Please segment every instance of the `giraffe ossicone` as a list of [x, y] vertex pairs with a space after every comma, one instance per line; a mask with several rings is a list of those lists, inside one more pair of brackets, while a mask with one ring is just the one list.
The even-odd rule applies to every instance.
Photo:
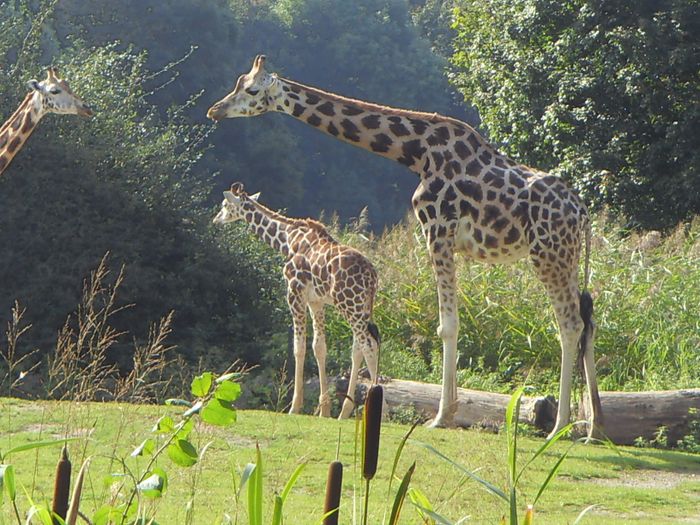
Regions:
[[[471, 260], [484, 263], [509, 263], [524, 258], [529, 258], [553, 305], [559, 330], [562, 352], [559, 400], [556, 421], [550, 437], [567, 425], [571, 414], [571, 394], [574, 364], [579, 353], [588, 389], [592, 416], [588, 429], [589, 436], [599, 437], [603, 429], [603, 417], [595, 373], [593, 346], [595, 328], [592, 317], [592, 301], [587, 291], [590, 242], [590, 219], [585, 206], [576, 193], [562, 179], [518, 163], [501, 153], [465, 122], [438, 114], [399, 109], [345, 97], [268, 73], [265, 69], [265, 55], [257, 55], [250, 71], [238, 78], [234, 90], [212, 106], [206, 115], [216, 121], [226, 118], [254, 116], [272, 111], [284, 113], [336, 138], [401, 163], [419, 175], [420, 180], [412, 200], [413, 211], [421, 225], [437, 282], [440, 320], [437, 332], [443, 345], [443, 372], [440, 404], [433, 426], [452, 425], [457, 403], [457, 338], [459, 329], [455, 256], [459, 251]], [[578, 269], [583, 239], [586, 249], [583, 293], [578, 286]]]
[[33, 79], [26, 83], [30, 90], [18, 108], [0, 128], [0, 175], [4, 172], [36, 127], [41, 119], [48, 113], [65, 114], [74, 114], [89, 118], [94, 114], [91, 108], [72, 92], [67, 82], [59, 77], [57, 69], [52, 67], [48, 69], [46, 79], [40, 82]]
[[287, 285], [287, 300], [293, 321], [295, 368], [294, 391], [290, 413], [300, 413], [303, 402], [303, 378], [306, 343], [307, 309], [311, 314], [313, 330], [312, 348], [318, 365], [320, 387], [319, 408], [321, 416], [329, 416], [331, 407], [326, 374], [325, 305], [333, 305], [348, 323], [353, 334], [352, 365], [348, 387], [348, 394], [342, 406], [340, 418], [347, 418], [353, 410], [356, 384], [363, 357], [373, 382], [378, 380], [379, 332], [372, 320], [372, 311], [378, 284], [377, 273], [370, 261], [358, 251], [337, 242], [320, 222], [310, 219], [289, 218], [256, 202], [259, 194], [247, 195], [241, 183], [234, 183], [224, 196], [220, 210], [212, 221], [219, 225], [242, 220], [256, 236], [285, 256], [284, 275]]

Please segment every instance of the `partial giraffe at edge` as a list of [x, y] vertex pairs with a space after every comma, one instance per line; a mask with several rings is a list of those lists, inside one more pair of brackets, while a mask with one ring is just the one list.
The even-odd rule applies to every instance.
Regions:
[[[593, 343], [595, 328], [592, 317], [592, 300], [587, 291], [590, 238], [590, 219], [586, 208], [576, 193], [561, 179], [518, 163], [498, 151], [471, 127], [462, 121], [437, 114], [399, 109], [344, 97], [268, 73], [264, 68], [265, 57], [258, 54], [249, 73], [239, 76], [233, 91], [210, 108], [207, 115], [216, 121], [226, 118], [255, 116], [272, 111], [288, 114], [336, 138], [401, 163], [419, 175], [420, 181], [412, 200], [413, 210], [422, 227], [437, 282], [440, 318], [438, 332], [443, 344], [443, 370], [441, 400], [433, 426], [452, 425], [457, 402], [456, 370], [458, 325], [455, 254], [460, 251], [469, 259], [486, 263], [510, 263], [528, 256], [553, 305], [559, 330], [562, 352], [559, 400], [556, 423], [550, 438], [569, 423], [571, 412], [571, 393], [574, 365], [580, 350], [591, 405], [592, 419], [588, 428], [589, 437], [603, 436], [603, 416], [596, 382]], [[586, 268], [583, 294], [578, 287], [578, 269], [582, 240], [586, 238]]]
[[54, 68], [48, 68], [46, 79], [41, 82], [30, 80], [27, 84], [30, 90], [18, 108], [0, 128], [0, 175], [4, 172], [35, 129], [39, 122], [47, 113], [68, 114], [74, 114], [90, 118], [93, 114], [92, 109], [73, 93], [65, 80], [58, 77], [58, 71]]
[[348, 323], [353, 335], [352, 364], [347, 393], [339, 418], [348, 418], [354, 406], [354, 398], [359, 369], [364, 357], [373, 383], [377, 381], [380, 338], [378, 329], [372, 321], [372, 310], [378, 286], [377, 273], [370, 261], [354, 248], [338, 243], [321, 223], [311, 219], [290, 218], [273, 211], [257, 202], [258, 194], [248, 196], [241, 183], [234, 183], [224, 194], [221, 210], [212, 221], [216, 224], [224, 224], [236, 221], [244, 221], [255, 235], [284, 256], [286, 260], [283, 273], [287, 284], [287, 300], [293, 321], [295, 369], [294, 390], [290, 413], [301, 413], [303, 401], [303, 377], [306, 346], [306, 310], [310, 311], [313, 328], [313, 351], [318, 364], [320, 387], [319, 407], [321, 416], [330, 416], [331, 405], [326, 374], [325, 305], [333, 305]]

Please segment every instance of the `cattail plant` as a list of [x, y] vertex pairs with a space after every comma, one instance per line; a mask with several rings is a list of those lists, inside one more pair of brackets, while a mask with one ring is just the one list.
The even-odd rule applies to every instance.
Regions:
[[339, 508], [342, 488], [343, 466], [340, 461], [332, 461], [329, 466], [324, 505], [324, 514], [323, 525], [338, 525]]
[[363, 442], [363, 477], [366, 481], [364, 512], [363, 525], [367, 523], [370, 482], [376, 473], [378, 461], [379, 446], [381, 427], [381, 423], [383, 399], [383, 386], [374, 384], [370, 388], [366, 397], [363, 416], [364, 427]]
[[55, 518], [58, 517], [65, 521], [67, 515], [69, 502], [70, 490], [71, 469], [72, 467], [68, 455], [67, 445], [63, 445], [61, 456], [57, 464], [54, 487], [54, 492], [52, 504], [53, 525], [58, 525], [59, 521]]

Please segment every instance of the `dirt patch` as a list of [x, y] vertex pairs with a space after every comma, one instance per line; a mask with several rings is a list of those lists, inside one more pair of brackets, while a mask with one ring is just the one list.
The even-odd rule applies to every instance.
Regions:
[[39, 435], [48, 438], [62, 438], [87, 437], [91, 435], [94, 429], [88, 428], [71, 429], [68, 435], [64, 435], [65, 429], [62, 425], [50, 424], [42, 424], [39, 423], [27, 425], [15, 433], [24, 432]]
[[586, 481], [599, 485], [621, 487], [648, 489], [672, 489], [685, 482], [700, 482], [700, 473], [677, 472], [656, 470], [632, 470], [621, 472], [619, 477], [611, 478], [591, 478]]

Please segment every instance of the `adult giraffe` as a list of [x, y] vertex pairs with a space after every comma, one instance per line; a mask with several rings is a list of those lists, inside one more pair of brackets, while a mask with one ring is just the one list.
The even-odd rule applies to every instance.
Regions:
[[67, 114], [75, 114], [87, 117], [93, 116], [92, 110], [77, 96], [71, 91], [67, 82], [59, 78], [56, 68], [49, 68], [45, 81], [29, 80], [28, 85], [30, 91], [18, 108], [0, 129], [0, 175], [5, 171], [13, 159], [35, 129], [42, 117], [48, 113]]
[[[561, 179], [517, 163], [499, 152], [466, 123], [442, 115], [398, 109], [344, 97], [270, 74], [264, 68], [265, 56], [257, 55], [250, 71], [238, 78], [234, 90], [208, 110], [208, 117], [216, 121], [226, 118], [255, 116], [270, 111], [283, 112], [335, 137], [405, 165], [420, 176], [420, 181], [411, 201], [415, 214], [421, 224], [437, 281], [440, 317], [438, 333], [443, 343], [443, 378], [440, 405], [432, 426], [451, 426], [457, 402], [456, 378], [458, 319], [456, 292], [455, 253], [461, 252], [471, 259], [486, 263], [509, 263], [529, 256], [539, 279], [544, 284], [554, 308], [560, 334], [562, 353], [559, 402], [556, 422], [550, 438], [569, 422], [573, 368], [579, 349], [591, 403], [592, 419], [588, 429], [589, 436], [600, 436], [604, 427], [595, 374], [593, 347], [595, 328], [592, 318], [592, 299], [587, 291], [590, 220], [585, 206], [576, 194]], [[586, 240], [586, 263], [584, 293], [578, 290], [578, 265], [583, 235]]]

